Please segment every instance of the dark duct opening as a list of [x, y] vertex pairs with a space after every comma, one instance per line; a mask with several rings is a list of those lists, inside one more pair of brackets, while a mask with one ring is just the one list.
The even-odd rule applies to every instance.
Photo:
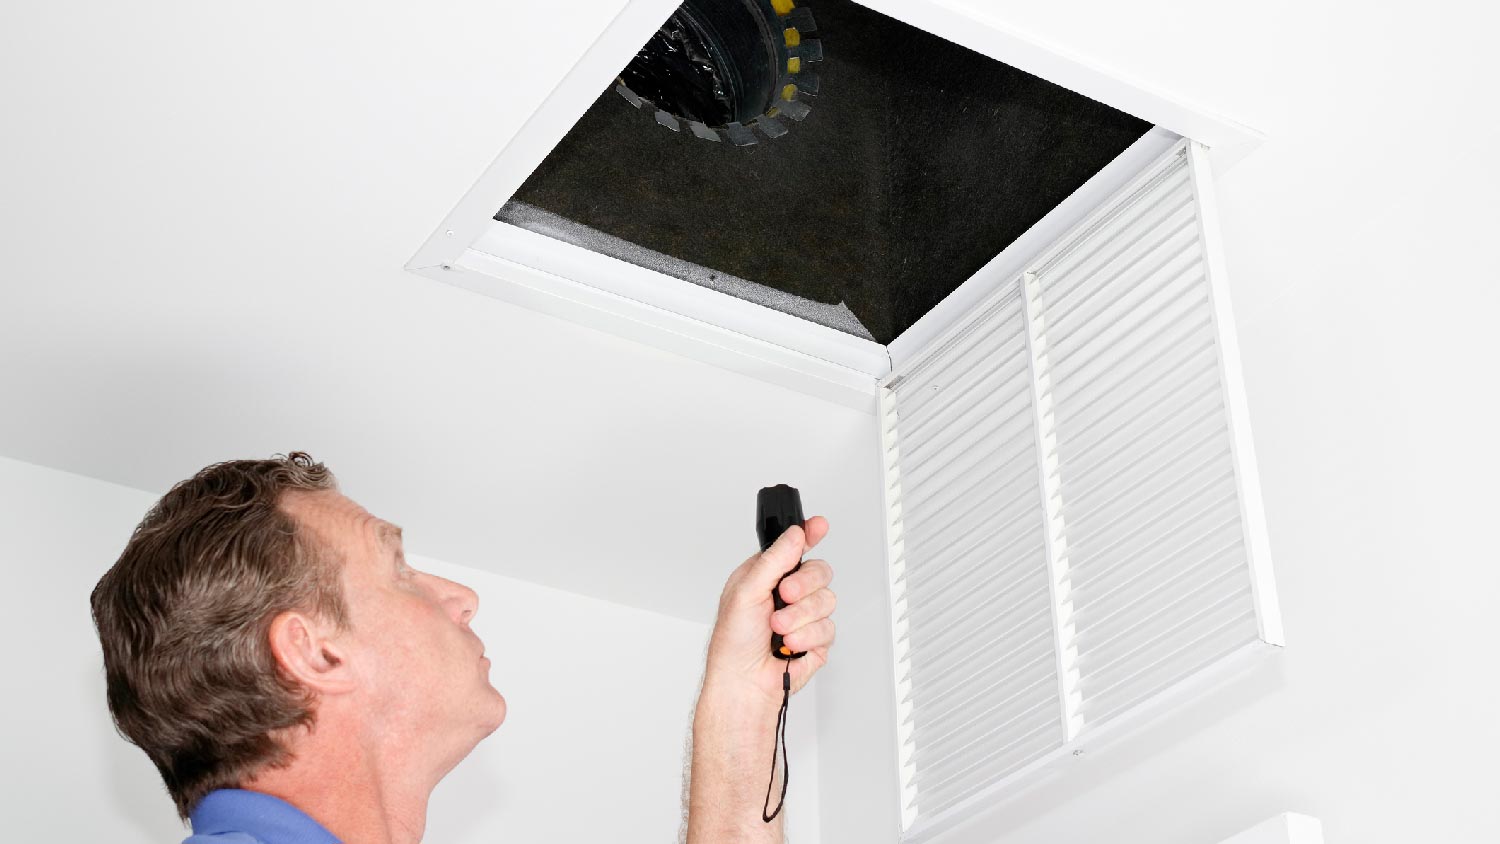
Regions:
[[822, 46], [819, 92], [807, 117], [786, 135], [742, 147], [669, 130], [606, 89], [518, 191], [513, 200], [683, 262], [830, 306], [845, 305], [878, 342], [888, 343], [1151, 128], [1146, 122], [846, 0], [810, 1]]

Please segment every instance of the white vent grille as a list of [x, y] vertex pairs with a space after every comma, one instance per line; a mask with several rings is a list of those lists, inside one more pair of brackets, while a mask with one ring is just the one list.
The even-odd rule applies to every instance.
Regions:
[[[913, 768], [924, 811], [942, 811], [1063, 743], [1042, 513], [1038, 487], [1029, 363], [1019, 296], [1013, 291], [990, 306], [923, 363], [910, 369], [898, 388], [901, 447], [890, 483], [899, 486], [899, 512], [892, 514], [902, 551], [892, 561], [901, 596], [896, 607], [897, 649], [917, 656], [903, 662], [898, 701], [898, 728], [904, 736], [902, 763]], [[896, 425], [896, 412], [885, 415], [887, 427]]]
[[1061, 759], [1125, 713], [1139, 712], [1249, 645], [1280, 642], [1232, 339], [1199, 150], [1184, 142], [996, 293], [982, 308], [893, 375], [882, 392], [904, 829], [908, 842], [930, 838], [938, 826]]

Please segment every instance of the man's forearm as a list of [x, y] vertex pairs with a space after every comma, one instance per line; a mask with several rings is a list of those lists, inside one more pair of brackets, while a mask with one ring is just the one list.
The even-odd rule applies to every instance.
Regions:
[[[688, 831], [688, 844], [720, 844], [724, 842], [759, 844], [780, 844], [783, 840], [783, 813], [769, 823], [764, 822], [766, 787], [771, 778], [778, 708], [767, 709], [765, 699], [705, 685], [699, 697], [693, 725], [693, 742]], [[770, 801], [772, 810], [780, 798], [780, 775]]]
[[[788, 695], [795, 695], [826, 662], [834, 637], [832, 613], [837, 601], [829, 587], [833, 571], [824, 560], [802, 560], [805, 551], [815, 545], [828, 530], [825, 518], [815, 516], [787, 528], [770, 547], [746, 560], [727, 580], [708, 649], [704, 679], [693, 719], [687, 844], [784, 844], [784, 809], [768, 824], [764, 813], [777, 810], [783, 793], [780, 775], [772, 783], [778, 719]], [[784, 644], [800, 654], [797, 660], [778, 659], [769, 649], [774, 631], [785, 637]], [[785, 607], [775, 608], [777, 594], [785, 601]], [[767, 785], [773, 789], [768, 806]]]

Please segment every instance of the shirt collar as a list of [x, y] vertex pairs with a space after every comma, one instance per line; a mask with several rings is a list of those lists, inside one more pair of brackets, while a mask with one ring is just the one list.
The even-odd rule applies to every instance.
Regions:
[[210, 792], [199, 801], [189, 815], [194, 836], [235, 832], [246, 833], [264, 844], [339, 844], [338, 840], [318, 823], [288, 802], [267, 794], [239, 789], [221, 789]]

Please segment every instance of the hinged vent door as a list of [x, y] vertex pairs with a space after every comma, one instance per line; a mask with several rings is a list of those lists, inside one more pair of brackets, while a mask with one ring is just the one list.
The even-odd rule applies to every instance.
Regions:
[[893, 374], [882, 390], [882, 436], [885, 449], [904, 831], [909, 842], [931, 838], [940, 826], [1017, 787], [1110, 729], [1178, 701], [1208, 673], [1249, 649], [1281, 642], [1236, 356], [1216, 242], [1203, 150], [1184, 142], [1042, 255], [968, 319]]

